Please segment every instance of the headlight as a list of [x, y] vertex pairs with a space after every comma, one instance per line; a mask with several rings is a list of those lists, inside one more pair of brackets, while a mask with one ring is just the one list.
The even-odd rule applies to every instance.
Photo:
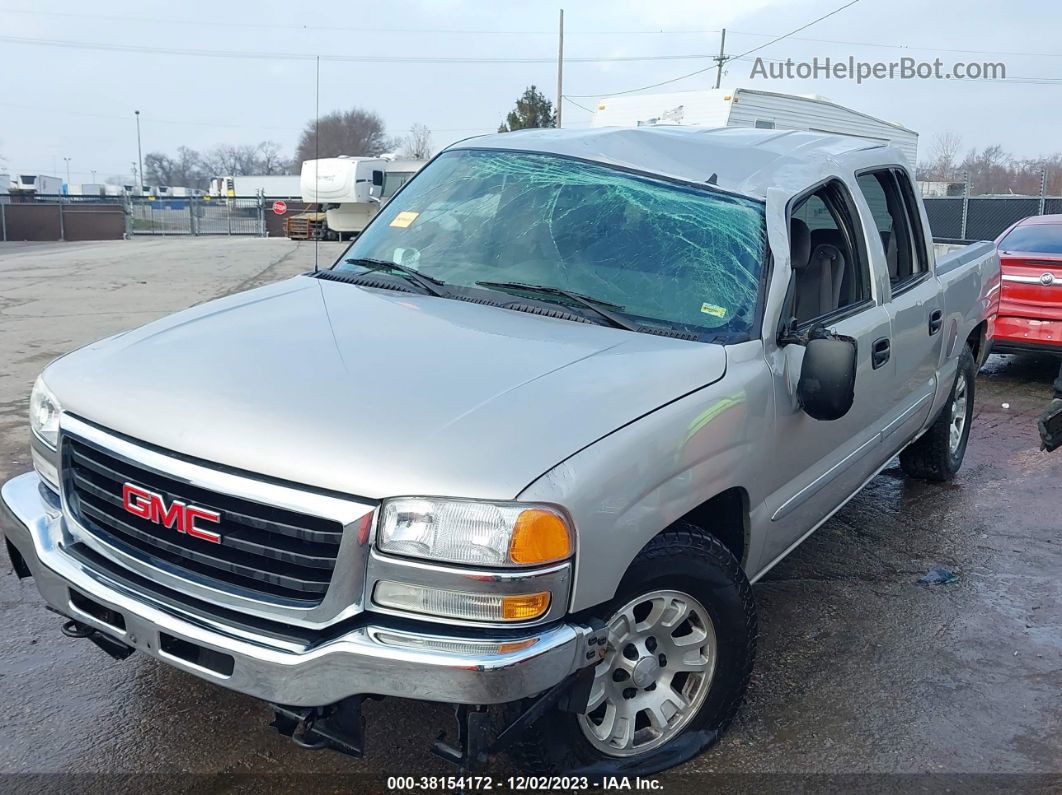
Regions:
[[38, 377], [33, 387], [30, 398], [30, 418], [31, 428], [34, 434], [51, 449], [56, 449], [58, 443], [60, 407], [58, 401], [45, 385], [41, 377]]
[[565, 517], [552, 507], [522, 503], [497, 503], [429, 498], [395, 498], [384, 503], [376, 542], [382, 551], [443, 562], [492, 566], [518, 566], [537, 565], [559, 561], [571, 556], [573, 549], [572, 532]]

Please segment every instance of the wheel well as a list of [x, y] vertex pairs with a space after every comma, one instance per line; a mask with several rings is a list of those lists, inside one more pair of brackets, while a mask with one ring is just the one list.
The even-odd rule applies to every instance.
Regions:
[[983, 321], [973, 329], [967, 338], [966, 343], [970, 348], [976, 363], [980, 366], [987, 357], [987, 351], [985, 346], [987, 330], [987, 321]]
[[742, 565], [745, 563], [749, 525], [748, 510], [748, 497], [744, 489], [735, 487], [720, 493], [695, 508], [680, 519], [697, 526], [706, 532], [718, 538]]

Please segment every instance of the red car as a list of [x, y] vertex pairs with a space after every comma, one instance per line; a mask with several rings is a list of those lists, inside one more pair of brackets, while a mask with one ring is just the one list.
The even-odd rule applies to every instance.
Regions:
[[1011, 226], [996, 241], [1002, 269], [1002, 281], [997, 314], [991, 321], [992, 353], [1047, 352], [1062, 354], [1062, 214], [1027, 217]]

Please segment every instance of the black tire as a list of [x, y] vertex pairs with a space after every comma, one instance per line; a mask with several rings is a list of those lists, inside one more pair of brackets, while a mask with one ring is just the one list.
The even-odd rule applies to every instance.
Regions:
[[[608, 775], [649, 775], [685, 762], [714, 744], [732, 721], [744, 697], [754, 664], [757, 636], [757, 618], [751, 587], [738, 561], [717, 538], [688, 523], [679, 523], [658, 535], [644, 547], [627, 571], [614, 598], [593, 612], [605, 622], [636, 596], [663, 589], [678, 591], [696, 598], [709, 614], [718, 644], [715, 667], [701, 708], [680, 733], [660, 747], [635, 756], [611, 756], [597, 749], [584, 735], [576, 715], [555, 710], [538, 719], [510, 750], [516, 764], [526, 771], [549, 774], [576, 773], [597, 777]], [[508, 706], [511, 717], [527, 706], [525, 702]]]
[[[901, 468], [909, 477], [936, 482], [950, 481], [961, 467], [968, 442], [973, 412], [977, 366], [970, 348], [965, 345], [960, 355], [957, 374], [947, 401], [934, 422], [924, 434], [900, 453]], [[951, 433], [955, 415], [955, 402], [956, 392], [964, 378], [966, 386], [964, 423], [959, 444], [954, 448], [951, 442]]]

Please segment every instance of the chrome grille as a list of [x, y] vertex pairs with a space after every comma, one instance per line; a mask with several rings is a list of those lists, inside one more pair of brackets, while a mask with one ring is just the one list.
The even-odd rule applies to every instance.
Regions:
[[[194, 486], [133, 464], [79, 438], [66, 435], [62, 445], [62, 474], [68, 506], [75, 519], [93, 536], [141, 560], [186, 572], [193, 580], [254, 598], [307, 606], [320, 603], [329, 587], [343, 534], [342, 525], [333, 520], [311, 516]], [[220, 543], [194, 537], [130, 512], [123, 507], [123, 486], [127, 483], [160, 495], [168, 506], [178, 501], [219, 513], [219, 522], [208, 527], [220, 534]]]

